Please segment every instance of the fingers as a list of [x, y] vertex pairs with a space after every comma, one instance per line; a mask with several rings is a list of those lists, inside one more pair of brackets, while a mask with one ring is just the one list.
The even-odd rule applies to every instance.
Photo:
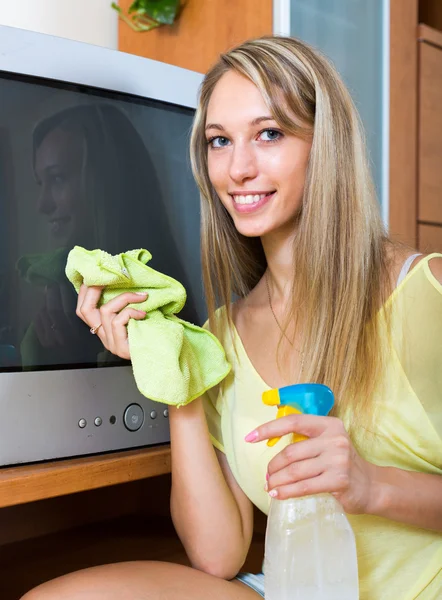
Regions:
[[96, 333], [109, 351], [125, 359], [130, 359], [130, 354], [127, 337], [127, 324], [130, 318], [139, 320], [145, 318], [145, 312], [126, 305], [145, 301], [148, 297], [147, 293], [143, 294], [128, 292], [117, 296], [105, 304], [98, 308], [103, 288], [99, 286], [86, 287], [82, 285], [79, 291], [76, 314], [90, 327], [100, 326]]
[[[147, 293], [143, 296], [135, 293], [124, 293], [113, 298], [99, 309], [100, 317], [98, 323], [102, 323], [102, 328], [97, 331], [103, 335], [103, 329], [106, 340], [106, 347], [113, 353], [124, 358], [128, 358], [128, 350], [126, 325], [131, 315], [128, 315], [126, 321], [124, 316], [119, 320], [114, 321], [118, 315], [123, 311], [127, 316], [127, 309], [126, 308], [129, 303], [139, 303], [143, 301], [147, 298]], [[146, 313], [133, 309], [133, 314], [138, 314], [138, 318], [144, 318]]]
[[320, 417], [312, 415], [291, 415], [265, 424], [257, 429], [254, 433], [254, 441], [260, 441], [272, 436], [281, 436], [295, 431], [308, 436], [307, 440], [287, 445], [269, 462], [268, 469], [266, 488], [270, 495], [282, 499], [320, 493], [334, 493], [341, 494], [348, 489], [352, 467], [352, 445], [341, 420], [330, 417]]
[[128, 343], [127, 324], [131, 318], [137, 320], [141, 320], [145, 318], [146, 314], [145, 312], [129, 307], [124, 309], [116, 316], [114, 318], [112, 322], [112, 336], [114, 347], [111, 351], [121, 357], [126, 359], [130, 359], [130, 351]]
[[60, 306], [61, 299], [57, 293], [57, 286], [50, 286], [45, 289], [44, 303], [42, 307], [34, 317], [34, 328], [38, 339], [42, 346], [46, 348], [50, 348], [63, 345], [65, 341], [63, 333], [66, 326], [66, 319]]
[[315, 415], [295, 414], [280, 418], [262, 425], [247, 435], [245, 441], [253, 443], [277, 437], [281, 437], [288, 434], [293, 433], [301, 434], [310, 438], [317, 437], [325, 433], [332, 435], [345, 430], [341, 420], [331, 417], [323, 417]]
[[306, 440], [288, 445], [275, 456], [268, 464], [268, 473], [271, 475], [289, 466], [290, 464], [320, 456], [324, 448], [324, 442], [317, 438], [311, 438]]
[[100, 322], [100, 312], [98, 308], [98, 304], [102, 293], [103, 287], [97, 286], [89, 287], [82, 285], [79, 291], [76, 312], [77, 316], [85, 322], [90, 327], [97, 326]]
[[271, 497], [276, 497], [281, 500], [289, 498], [294, 498], [318, 494], [325, 493], [339, 494], [346, 489], [348, 483], [338, 478], [332, 473], [328, 472], [324, 472], [318, 476], [303, 480], [276, 488], [271, 489], [269, 493]]
[[59, 345], [64, 345], [69, 337], [68, 335], [70, 327], [69, 321], [63, 308], [61, 295], [59, 285], [51, 285], [46, 288], [46, 306], [49, 319], [50, 334], [56, 342]]
[[59, 285], [59, 289], [61, 300], [61, 304], [63, 311], [71, 325], [75, 327], [79, 326], [78, 320], [75, 313], [78, 298], [72, 285], [66, 283], [62, 283]]
[[324, 463], [320, 458], [316, 457], [292, 463], [272, 474], [269, 473], [269, 478], [267, 484], [269, 490], [278, 489], [319, 476], [323, 474], [324, 470]]

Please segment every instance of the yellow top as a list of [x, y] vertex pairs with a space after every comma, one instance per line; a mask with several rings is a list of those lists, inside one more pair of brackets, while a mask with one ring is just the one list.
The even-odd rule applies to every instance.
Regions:
[[[381, 412], [371, 435], [353, 435], [353, 443], [362, 457], [375, 464], [438, 475], [442, 473], [442, 287], [430, 270], [429, 261], [435, 254], [422, 259], [393, 292], [386, 304], [392, 304], [393, 342], [387, 367], [385, 394], [374, 399]], [[237, 357], [228, 331], [225, 336], [225, 351], [233, 369], [223, 382], [204, 395], [204, 404], [213, 445], [226, 454], [231, 469], [238, 483], [252, 502], [267, 515], [270, 499], [264, 488], [267, 463], [288, 443], [288, 435], [272, 448], [265, 443], [247, 444], [243, 437], [258, 425], [275, 418], [275, 408], [262, 404], [262, 393], [270, 388], [261, 378], [252, 365], [235, 330]], [[434, 600], [442, 598], [442, 534], [367, 515], [349, 516], [357, 541], [360, 584], [360, 600]], [[381, 309], [376, 318], [384, 319]], [[222, 317], [223, 309], [219, 309], [218, 318]]]

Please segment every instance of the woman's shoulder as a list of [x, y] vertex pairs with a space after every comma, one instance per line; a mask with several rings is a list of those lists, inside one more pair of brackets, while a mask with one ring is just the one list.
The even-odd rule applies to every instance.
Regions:
[[442, 285], [442, 253], [435, 252], [431, 253], [423, 253], [409, 247], [397, 246], [391, 248], [387, 251], [387, 255], [389, 266], [389, 271], [391, 286], [393, 290], [408, 276], [423, 269], [433, 277], [438, 284]]
[[442, 285], [442, 253], [433, 253], [427, 254], [422, 256], [422, 258], [428, 265], [430, 271], [435, 278], [438, 282], [438, 283]]

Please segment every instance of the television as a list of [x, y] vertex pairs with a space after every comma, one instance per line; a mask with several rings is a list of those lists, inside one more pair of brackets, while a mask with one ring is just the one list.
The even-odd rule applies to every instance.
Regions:
[[76, 245], [116, 254], [129, 249], [146, 248], [152, 255], [150, 266], [179, 280], [187, 290], [187, 302], [179, 317], [200, 325], [206, 319], [199, 251], [199, 195], [192, 177], [188, 152], [190, 131], [202, 75], [178, 67], [108, 49], [0, 25], [0, 466], [13, 465], [161, 444], [169, 441], [168, 407], [151, 401], [138, 392], [130, 364], [107, 352], [99, 340], [75, 314], [76, 294], [64, 273], [68, 251]]

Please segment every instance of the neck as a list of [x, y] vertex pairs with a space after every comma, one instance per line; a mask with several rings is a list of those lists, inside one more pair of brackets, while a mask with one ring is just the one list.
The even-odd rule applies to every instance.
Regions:
[[285, 304], [289, 300], [291, 284], [293, 277], [293, 229], [292, 227], [289, 235], [279, 232], [274, 232], [270, 235], [262, 237], [262, 242], [268, 265], [267, 271], [269, 283], [272, 293], [272, 299], [276, 304], [281, 302]]

